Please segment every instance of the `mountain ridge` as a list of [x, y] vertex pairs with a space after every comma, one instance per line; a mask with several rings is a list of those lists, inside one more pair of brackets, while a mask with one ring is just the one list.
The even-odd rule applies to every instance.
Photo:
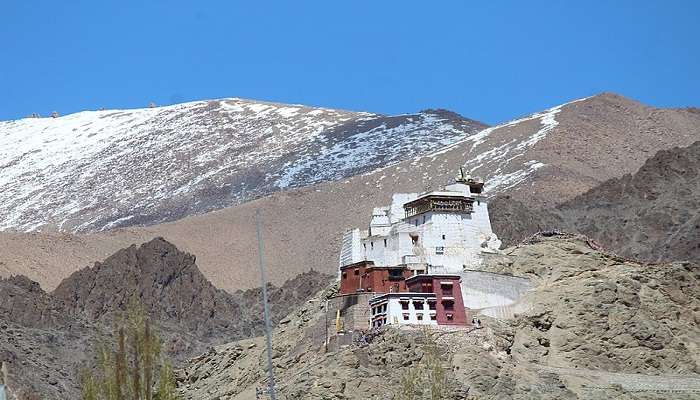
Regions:
[[[9, 363], [13, 391], [38, 392], [51, 398], [73, 399], [78, 397], [80, 368], [93, 357], [92, 352], [96, 345], [110, 340], [114, 322], [122, 318], [129, 305], [135, 303], [149, 317], [163, 342], [163, 350], [170, 359], [178, 362], [206, 351], [210, 346], [224, 343], [233, 339], [260, 335], [263, 331], [261, 288], [229, 293], [214, 287], [198, 269], [193, 255], [181, 251], [163, 238], [156, 238], [139, 246], [133, 245], [118, 251], [103, 261], [77, 271], [62, 281], [54, 291], [46, 292], [35, 282], [24, 276], [0, 277], [0, 359]], [[330, 281], [331, 277], [309, 270], [280, 286], [268, 285], [271, 319], [276, 323]]]
[[[0, 234], [0, 245], [8, 249], [0, 258], [0, 274], [24, 272], [50, 289], [78, 266], [89, 264], [133, 243], [145, 242], [157, 236], [166, 237], [182, 249], [198, 255], [198, 264], [203, 272], [216, 286], [229, 291], [253, 286], [257, 279], [256, 260], [250, 250], [256, 247], [253, 216], [257, 209], [263, 213], [263, 231], [272, 281], [279, 284], [310, 268], [329, 273], [335, 271], [342, 232], [346, 229], [367, 225], [373, 207], [389, 204], [392, 193], [419, 192], [448, 183], [467, 160], [474, 173], [501, 186], [490, 185], [491, 195], [505, 195], [529, 208], [554, 207], [596, 186], [606, 180], [636, 171], [655, 151], [689, 144], [700, 139], [700, 114], [682, 110], [655, 109], [616, 95], [603, 95], [560, 106], [535, 114], [518, 123], [499, 125], [431, 153], [340, 180], [277, 192], [236, 206], [157, 225], [117, 229], [97, 234], [74, 235], [64, 234]], [[508, 220], [494, 220], [494, 226], [503, 226]], [[234, 269], [230, 266], [233, 258], [238, 261]], [[499, 218], [496, 210], [492, 208], [493, 218]], [[539, 133], [555, 123], [544, 135]]]
[[21, 231], [50, 230], [73, 232], [92, 232], [130, 225], [148, 225], [223, 208], [277, 191], [327, 180], [335, 180], [407, 158], [452, 142], [483, 127], [481, 123], [453, 114], [427, 112], [394, 116], [235, 99], [220, 99], [141, 109], [88, 111], [55, 118], [26, 119], [0, 122], [0, 190], [0, 200], [9, 206], [0, 212], [0, 229], [13, 229]]

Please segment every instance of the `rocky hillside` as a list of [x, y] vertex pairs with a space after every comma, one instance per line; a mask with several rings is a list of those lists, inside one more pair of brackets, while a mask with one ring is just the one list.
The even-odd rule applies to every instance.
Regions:
[[651, 158], [635, 173], [608, 180], [584, 193], [554, 208], [545, 209], [526, 205], [510, 197], [498, 197], [491, 204], [495, 227], [506, 242], [514, 243], [539, 230], [558, 229], [586, 234], [605, 246], [625, 256], [653, 262], [677, 260], [691, 260], [700, 263], [700, 140], [687, 147], [662, 150]]
[[636, 173], [610, 180], [560, 206], [557, 211], [571, 229], [588, 235], [623, 255], [655, 262], [673, 260], [691, 260], [700, 263], [700, 140], [686, 148], [676, 148], [659, 152], [645, 163]]
[[80, 362], [86, 359], [86, 349], [92, 348], [100, 334], [100, 328], [90, 324], [88, 320], [70, 312], [60, 300], [40, 288], [39, 284], [21, 276], [16, 276], [6, 279], [0, 279], [0, 360], [5, 362], [9, 368], [9, 380], [8, 387], [12, 389], [10, 395], [19, 399], [44, 398], [52, 398], [61, 399], [76, 398], [78, 385], [77, 374]]
[[[563, 105], [485, 130], [433, 153], [345, 179], [276, 193], [233, 207], [168, 223], [139, 228], [128, 228], [87, 235], [0, 233], [0, 248], [8, 249], [0, 254], [0, 274], [23, 273], [51, 289], [77, 268], [131, 244], [145, 242], [157, 236], [167, 237], [181, 249], [198, 255], [198, 264], [205, 276], [218, 287], [231, 291], [254, 286], [257, 280], [255, 255], [249, 250], [256, 247], [253, 214], [258, 208], [263, 212], [263, 227], [272, 279], [278, 285], [311, 268], [333, 274], [337, 265], [340, 235], [346, 229], [367, 224], [373, 207], [388, 204], [392, 193], [423, 190], [447, 184], [456, 173], [459, 165], [465, 164], [487, 180], [490, 193], [506, 195], [528, 208], [549, 208], [568, 201], [607, 180], [637, 171], [645, 161], [659, 150], [689, 145], [700, 139], [700, 114], [690, 109], [656, 109], [613, 94], [603, 94]], [[537, 213], [518, 220], [499, 219], [498, 204], [490, 206], [499, 235], [506, 233], [499, 227], [540, 221]], [[232, 256], [238, 261], [236, 269], [231, 267]]]
[[256, 325], [260, 323], [259, 316], [248, 313], [240, 299], [213, 286], [197, 268], [194, 256], [180, 251], [173, 245], [161, 238], [157, 238], [140, 246], [133, 245], [114, 254], [102, 262], [76, 272], [62, 282], [53, 292], [53, 296], [63, 301], [67, 309], [86, 316], [91, 320], [109, 322], [114, 319], [114, 313], [123, 311], [132, 299], [139, 299], [150, 315], [162, 323], [178, 327], [188, 334], [200, 339], [221, 338], [236, 335], [248, 335], [259, 329]]
[[84, 232], [167, 221], [226, 207], [279, 190], [348, 177], [432, 151], [453, 143], [484, 128], [483, 124], [446, 111], [431, 110], [415, 114], [392, 116], [233, 99], [221, 99], [145, 109], [88, 111], [55, 118], [30, 118], [0, 123], [0, 201], [4, 206], [0, 211], [0, 230], [14, 229], [22, 231], [49, 230]]
[[[420, 331], [386, 329], [367, 345], [355, 345], [333, 352], [323, 353], [323, 338], [318, 335], [324, 325], [324, 301], [312, 302], [281, 322], [274, 335], [273, 356], [280, 398], [329, 399], [397, 399], [412, 371], [418, 371], [418, 378], [434, 370], [426, 367], [429, 358], [438, 355], [446, 378], [446, 399], [610, 399], [694, 399], [700, 392], [700, 270], [696, 264], [678, 263], [654, 266], [632, 263], [594, 250], [585, 238], [571, 236], [539, 237], [492, 260], [484, 269], [531, 278], [535, 288], [527, 297], [532, 307], [512, 320], [502, 321], [481, 317], [486, 328], [472, 331], [424, 333]], [[265, 387], [264, 340], [257, 338], [226, 344], [192, 360], [179, 372], [180, 388], [187, 399], [253, 399], [256, 389]], [[335, 293], [330, 289], [318, 295], [320, 300]]]
[[[197, 268], [194, 256], [182, 252], [163, 239], [157, 238], [138, 247], [134, 246], [121, 250], [103, 262], [76, 272], [66, 279], [51, 293], [47, 293], [35, 282], [21, 276], [0, 280], [0, 360], [9, 362], [13, 388], [40, 393], [48, 398], [74, 399], [77, 391], [77, 372], [95, 343], [111, 333], [111, 324], [125, 309], [132, 299], [136, 299], [147, 311], [165, 342], [165, 349], [171, 358], [179, 360], [201, 353], [210, 345], [224, 343], [233, 339], [261, 335], [263, 326], [261, 292], [259, 288], [230, 294], [213, 286]], [[310, 271], [287, 282], [281, 287], [270, 286], [270, 298], [273, 321], [278, 321], [329, 282], [329, 276]]]

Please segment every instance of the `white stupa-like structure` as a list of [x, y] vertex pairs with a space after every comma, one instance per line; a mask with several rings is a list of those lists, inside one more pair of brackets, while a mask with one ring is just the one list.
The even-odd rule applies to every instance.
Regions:
[[486, 200], [483, 193], [484, 181], [467, 175], [462, 168], [454, 183], [441, 190], [419, 194], [415, 193], [393, 194], [391, 206], [374, 208], [368, 230], [353, 229], [344, 233], [340, 258], [340, 267], [363, 261], [371, 261], [377, 266], [404, 266], [417, 274], [456, 274], [479, 265], [485, 252], [496, 252], [501, 244], [492, 230]]

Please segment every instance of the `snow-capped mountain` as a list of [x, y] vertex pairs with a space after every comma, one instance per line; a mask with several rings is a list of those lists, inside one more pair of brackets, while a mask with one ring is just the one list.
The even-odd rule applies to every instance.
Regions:
[[483, 124], [446, 111], [426, 111], [410, 115], [391, 116], [234, 99], [222, 99], [187, 103], [163, 107], [127, 110], [87, 111], [56, 118], [30, 118], [0, 123], [0, 230], [30, 231], [46, 228], [75, 232], [96, 231], [130, 225], [151, 224], [218, 209], [279, 190], [348, 177], [428, 153], [462, 140], [485, 128]]
[[[257, 210], [263, 211], [263, 233], [269, 238], [267, 264], [272, 282], [281, 283], [310, 268], [330, 273], [336, 270], [341, 236], [347, 228], [367, 226], [373, 208], [388, 203], [393, 193], [406, 193], [439, 188], [452, 180], [459, 166], [466, 164], [473, 174], [484, 178], [488, 186], [490, 216], [495, 233], [512, 243], [519, 241], [523, 234], [548, 226], [541, 213], [597, 187], [604, 181], [636, 172], [655, 152], [677, 146], [685, 147], [700, 139], [700, 112], [696, 109], [657, 109], [611, 93], [570, 102], [494, 127], [468, 133], [464, 120], [445, 112], [428, 112], [411, 116], [389, 117], [332, 112], [344, 121], [324, 130], [313, 140], [299, 140], [292, 150], [284, 148], [282, 155], [269, 161], [249, 160], [255, 172], [230, 168], [229, 182], [249, 182], [248, 188], [276, 192], [251, 202], [168, 223], [82, 235], [42, 233], [32, 234], [0, 232], [0, 276], [22, 273], [51, 288], [76, 269], [133, 243], [141, 243], [161, 235], [197, 257], [198, 266], [218, 287], [230, 290], [251, 287], [256, 281], [255, 226], [249, 218]], [[149, 181], [147, 173], [162, 179], [172, 174], [174, 191], [227, 160], [221, 155], [212, 164], [184, 170], [172, 158], [146, 148], [159, 144], [166, 155], [183, 147], [183, 143], [154, 140], [162, 135], [186, 140], [161, 128], [144, 135], [142, 149], [131, 153], [121, 148], [129, 162], [113, 162], [103, 167], [101, 174], [109, 177], [111, 167], [130, 179], [131, 185], [120, 187], [103, 178], [100, 185], [82, 193], [68, 177], [65, 183], [54, 177], [56, 185], [65, 185], [78, 205], [91, 201], [96, 193], [102, 193], [102, 207], [51, 216], [50, 197], [37, 197], [35, 207], [30, 196], [18, 204], [29, 204], [16, 219], [28, 227], [46, 220], [67, 220], [62, 229], [73, 228], [100, 216], [80, 230], [101, 229], [120, 216], [112, 211], [117, 204], [126, 215], [136, 215], [119, 226], [168, 218], [217, 207], [225, 201], [235, 202], [233, 195], [250, 197], [252, 192], [237, 192], [216, 182], [201, 187], [209, 193], [188, 189], [179, 197], [165, 192], [169, 197], [154, 200], [147, 212], [126, 214], [131, 200], [139, 205], [140, 197], [155, 199], [158, 180]], [[18, 164], [4, 163], [0, 175], [5, 190], [30, 188], [31, 172], [24, 176]], [[66, 170], [76, 170], [75, 162], [88, 171], [102, 161], [99, 155], [88, 155], [84, 161], [77, 154], [64, 163]], [[448, 145], [432, 147], [432, 139], [446, 134], [438, 129], [450, 124], [456, 132]], [[344, 174], [355, 175], [306, 188], [278, 190], [320, 179], [333, 179]], [[342, 162], [360, 153], [369, 161], [352, 171]], [[400, 135], [383, 134], [388, 128], [410, 125], [410, 118], [416, 126]], [[35, 191], [62, 194], [36, 178]], [[193, 145], [215, 150], [216, 146], [201, 138]], [[383, 148], [360, 146], [369, 141], [385, 143]], [[196, 148], [181, 152], [193, 159], [199, 154]], [[8, 222], [13, 208], [0, 208]], [[5, 177], [6, 170], [20, 177], [14, 182]], [[212, 135], [233, 133], [210, 128]], [[245, 151], [257, 150], [255, 140]], [[15, 200], [2, 193], [4, 203]], [[124, 132], [121, 141], [132, 138]], [[11, 141], [15, 148], [23, 142]], [[176, 208], [180, 203], [192, 208]], [[258, 151], [259, 158], [269, 155]], [[212, 108], [222, 107], [214, 101]]]

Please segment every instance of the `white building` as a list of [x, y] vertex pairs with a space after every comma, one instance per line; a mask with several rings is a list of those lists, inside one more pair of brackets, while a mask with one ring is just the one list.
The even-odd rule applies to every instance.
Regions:
[[468, 176], [460, 169], [460, 174], [455, 183], [447, 186], [443, 190], [424, 193], [394, 194], [391, 206], [374, 208], [368, 230], [354, 229], [344, 234], [340, 258], [340, 267], [362, 261], [373, 261], [376, 266], [405, 266], [417, 273], [460, 273], [481, 263], [481, 253], [494, 252], [500, 247], [500, 242], [492, 231], [486, 200], [483, 194], [483, 182]]
[[438, 325], [436, 306], [437, 299], [435, 293], [388, 293], [372, 298], [369, 302], [371, 311], [370, 316], [370, 327], [376, 328], [386, 325], [410, 324], [415, 325]]

